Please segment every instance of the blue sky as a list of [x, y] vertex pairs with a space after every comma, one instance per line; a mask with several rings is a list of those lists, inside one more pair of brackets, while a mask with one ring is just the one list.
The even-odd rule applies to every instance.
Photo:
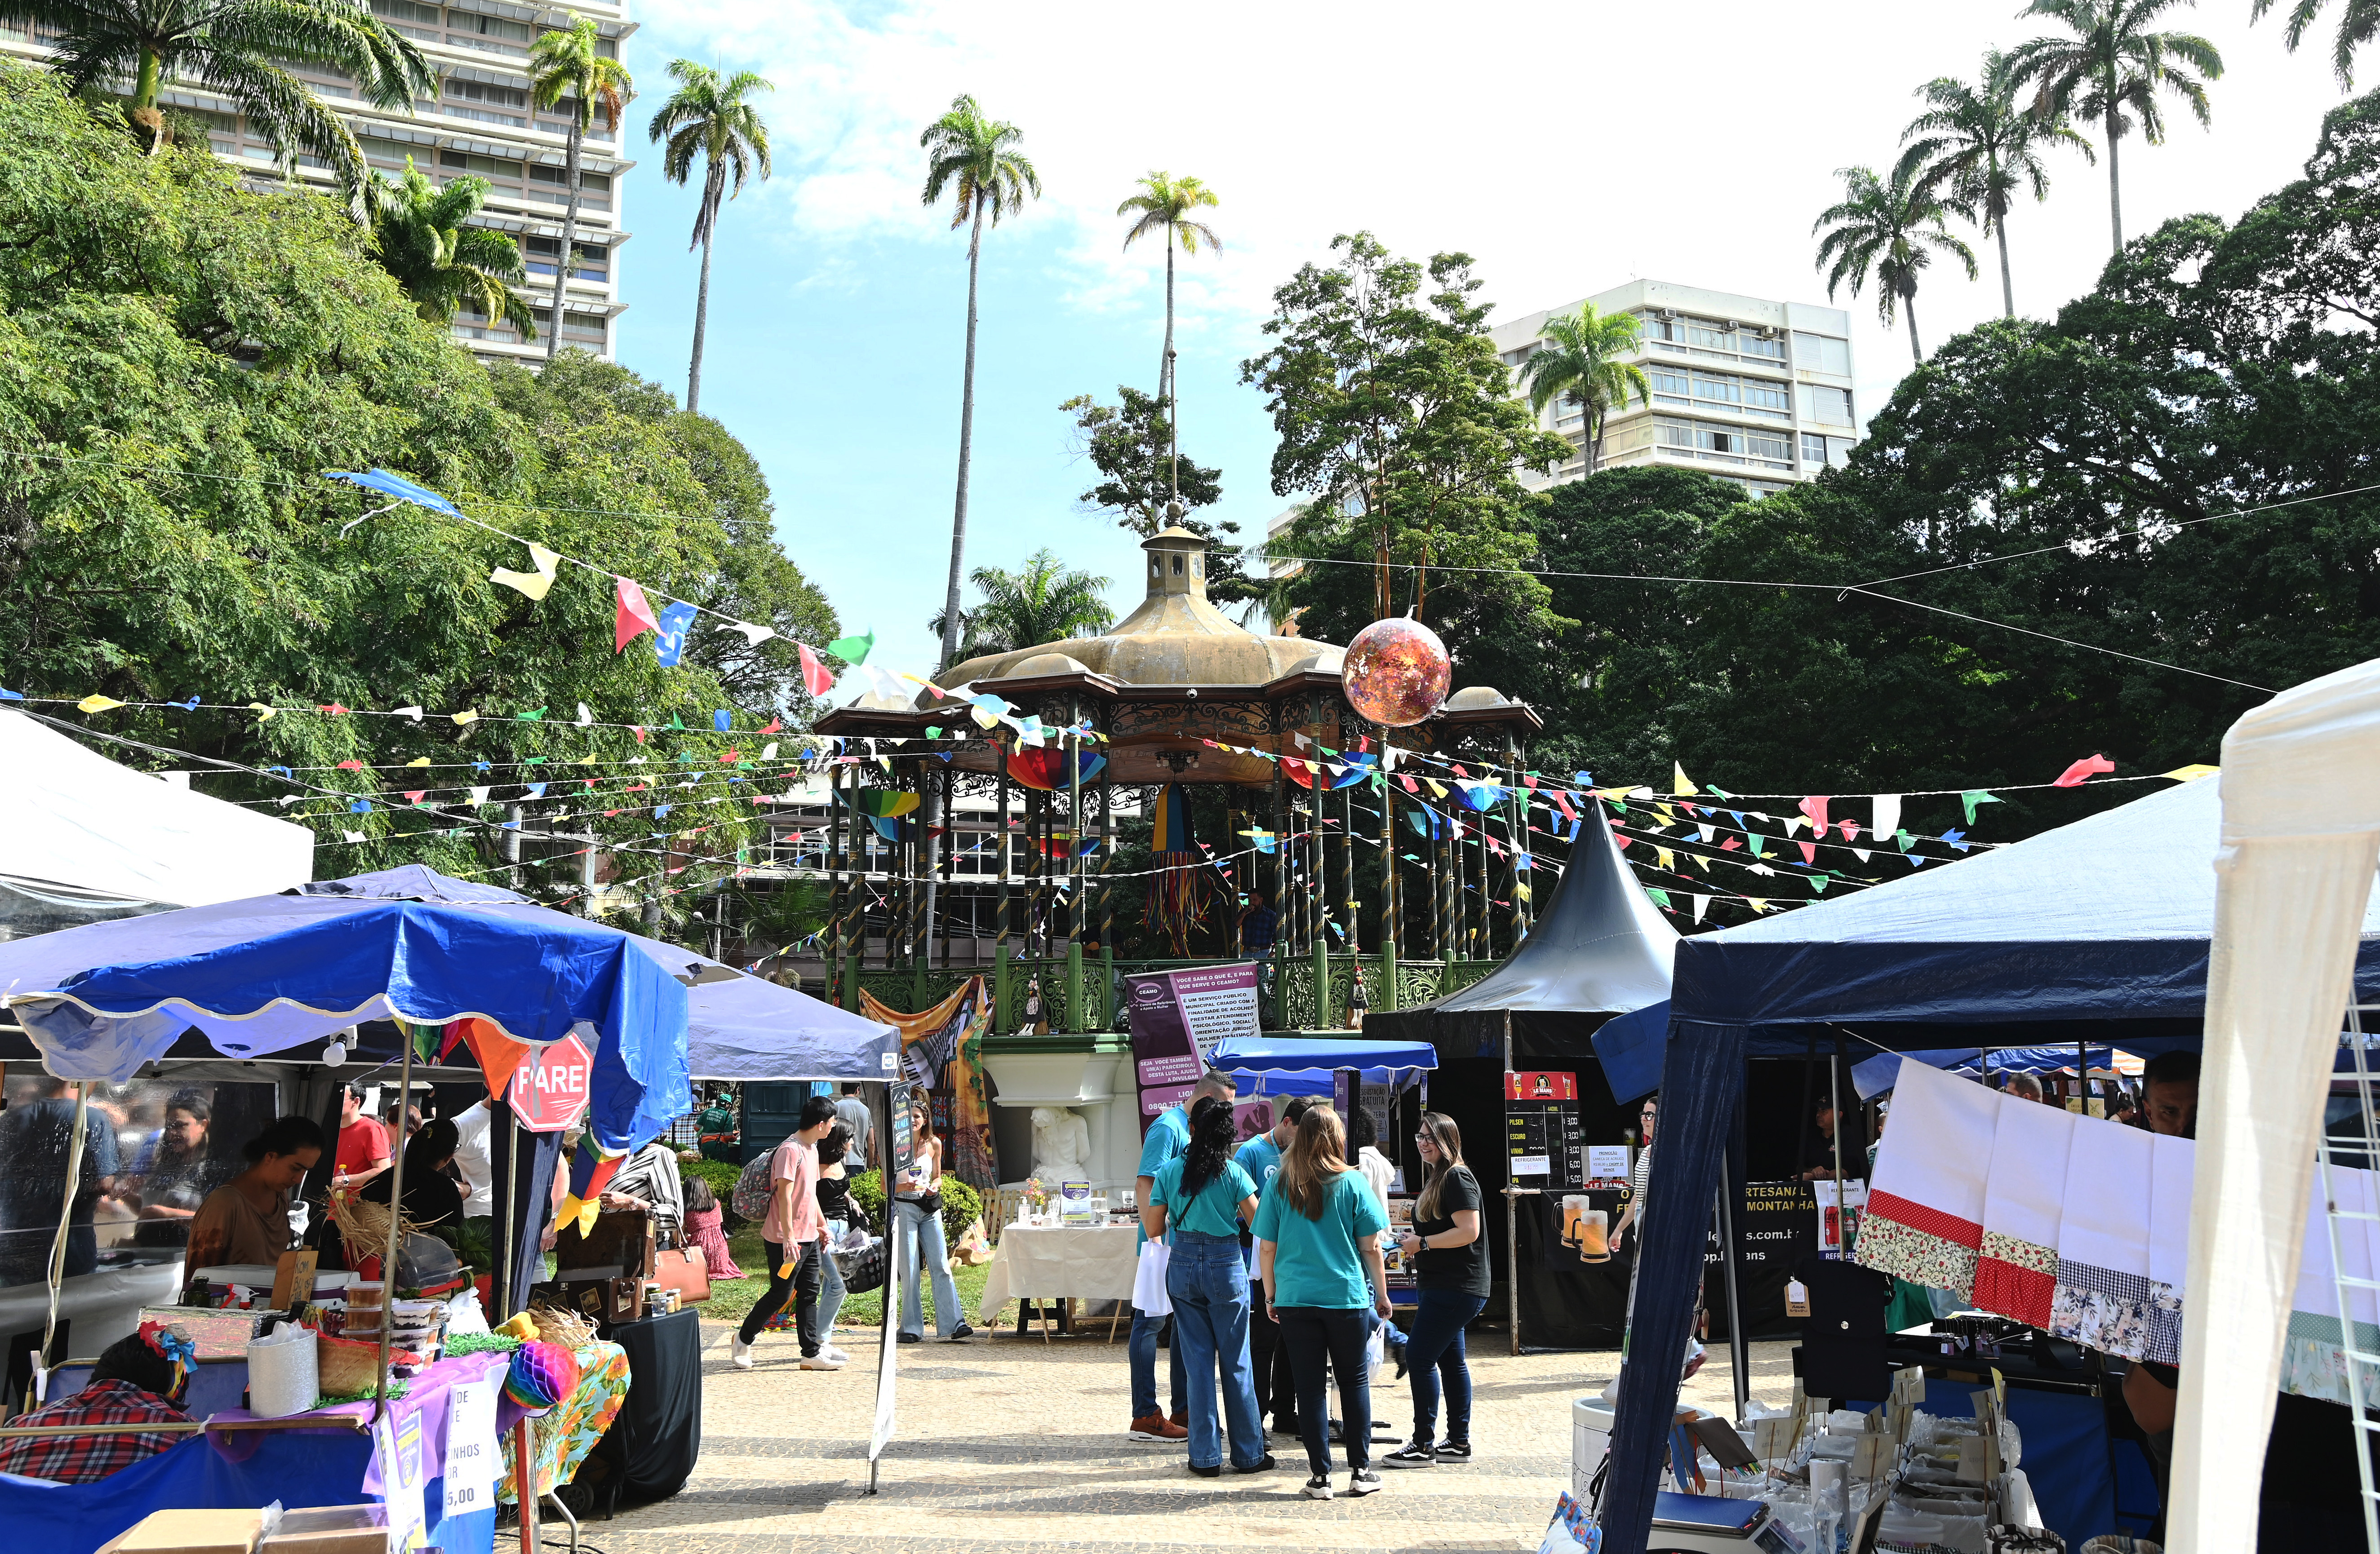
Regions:
[[[1270, 424], [1237, 363], [1258, 349], [1271, 289], [1344, 231], [1368, 226], [1401, 253], [1466, 249], [1506, 318], [1645, 275], [1757, 296], [1825, 302], [1807, 232], [1849, 163], [1888, 165], [1925, 79], [1974, 72], [1980, 50], [2034, 36], [2015, 0], [1841, 0], [1803, 8], [1737, 0], [1655, 7], [1597, 0], [1455, 10], [1378, 4], [1219, 0], [1197, 9], [1009, 3], [690, 0], [644, 14], [626, 57], [644, 91], [629, 115], [640, 168], [627, 180], [619, 359], [683, 395], [694, 299], [693, 193], [663, 184], [642, 132], [679, 55], [769, 75], [777, 173], [728, 207], [717, 254], [703, 406], [753, 448], [772, 483], [782, 540], [855, 630], [875, 629], [891, 667], [926, 670], [948, 561], [965, 309], [965, 237], [920, 204], [919, 131], [962, 90], [1024, 129], [1047, 196], [986, 240], [968, 564], [1014, 567], [1039, 546], [1120, 581], [1110, 601], [1127, 610], [1138, 594], [1135, 540], [1074, 504], [1090, 472], [1071, 451], [1062, 399], [1153, 382], [1161, 337], [1161, 252], [1147, 242], [1125, 253], [1114, 207], [1150, 167], [1199, 175], [1220, 192], [1221, 254], [1182, 258], [1184, 446], [1223, 470], [1222, 516], [1255, 533], [1288, 503], [1269, 491]], [[2248, 0], [2211, 0], [2168, 21], [2214, 38], [2228, 58], [2208, 133], [2178, 108], [2168, 145], [2123, 144], [2127, 233], [2194, 210], [2230, 215], [2299, 173], [2325, 111], [2341, 100], [2322, 45], [2288, 56], [2275, 24], [2247, 25]], [[2048, 203], [2021, 208], [2010, 225], [2019, 310], [2043, 316], [2091, 285], [2108, 250], [2105, 171], [2063, 157]], [[1937, 265], [1920, 290], [1919, 317], [1928, 348], [1999, 309], [1997, 260], [1973, 232], [1982, 280]], [[1877, 321], [1872, 297], [1852, 300], [1863, 414], [1881, 406], [1909, 361], [1904, 334]]]

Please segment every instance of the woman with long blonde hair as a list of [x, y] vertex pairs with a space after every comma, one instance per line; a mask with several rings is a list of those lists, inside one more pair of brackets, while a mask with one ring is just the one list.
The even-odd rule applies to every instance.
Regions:
[[[1415, 1138], [1427, 1174], [1415, 1202], [1414, 1226], [1400, 1238], [1401, 1248], [1415, 1266], [1418, 1308], [1403, 1357], [1411, 1374], [1415, 1425], [1413, 1440], [1383, 1459], [1390, 1466], [1404, 1468], [1470, 1463], [1471, 1384], [1464, 1352], [1463, 1329], [1484, 1310], [1491, 1289], [1491, 1273], [1481, 1225], [1485, 1194], [1463, 1160], [1459, 1128], [1446, 1113], [1424, 1111]], [[1435, 1440], [1441, 1381], [1448, 1411], [1445, 1440]]]
[[1332, 1107], [1318, 1104], [1302, 1118], [1270, 1190], [1264, 1194], [1253, 1227], [1260, 1276], [1290, 1359], [1298, 1402], [1299, 1423], [1312, 1474], [1304, 1490], [1310, 1499], [1331, 1499], [1326, 1371], [1336, 1370], [1344, 1440], [1351, 1469], [1347, 1494], [1362, 1497], [1382, 1487], [1369, 1462], [1370, 1414], [1366, 1317], [1372, 1310], [1385, 1319], [1390, 1310], [1378, 1233], [1387, 1229], [1386, 1212], [1362, 1174], [1346, 1163], [1344, 1126]]

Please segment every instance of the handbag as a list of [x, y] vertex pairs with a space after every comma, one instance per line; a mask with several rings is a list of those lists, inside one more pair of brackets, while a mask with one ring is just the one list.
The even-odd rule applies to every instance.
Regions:
[[871, 1239], [865, 1247], [853, 1250], [832, 1249], [831, 1254], [835, 1259], [838, 1270], [849, 1293], [863, 1293], [880, 1288], [886, 1281], [888, 1244], [883, 1239]]
[[1148, 1317], [1163, 1317], [1172, 1314], [1172, 1305], [1167, 1287], [1167, 1277], [1170, 1261], [1170, 1245], [1161, 1240], [1149, 1240], [1140, 1245], [1132, 1302], [1136, 1310]]
[[661, 1251], [655, 1255], [654, 1279], [664, 1288], [678, 1291], [682, 1305], [698, 1304], [710, 1298], [710, 1287], [707, 1255], [698, 1246]]

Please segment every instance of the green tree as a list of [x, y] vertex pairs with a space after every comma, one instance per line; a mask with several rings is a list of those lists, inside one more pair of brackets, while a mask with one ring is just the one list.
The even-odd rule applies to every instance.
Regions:
[[1624, 409], [1631, 397], [1649, 405], [1650, 383], [1641, 366], [1621, 358], [1637, 350], [1642, 335], [1636, 318], [1627, 313], [1602, 314], [1592, 302], [1584, 302], [1577, 312], [1548, 316], [1543, 329], [1544, 343], [1523, 363], [1517, 378], [1528, 391], [1531, 409], [1540, 416], [1557, 398], [1566, 395], [1581, 407], [1582, 450], [1587, 474], [1594, 473], [1599, 463], [1604, 422], [1609, 410]]
[[[442, 492], [469, 514], [669, 594], [817, 639], [833, 615], [768, 538], [767, 492], [747, 453], [710, 420], [676, 412], [664, 390], [576, 352], [542, 374], [483, 369], [374, 261], [370, 238], [334, 200], [298, 191], [255, 192], [203, 149], [140, 155], [115, 108], [78, 103], [48, 72], [0, 64], [0, 590], [20, 605], [0, 616], [0, 681], [37, 711], [187, 756], [101, 747], [140, 764], [212, 770], [196, 786], [315, 828], [318, 872], [338, 875], [413, 861], [471, 875], [504, 863], [500, 837], [522, 838], [529, 884], [577, 894], [589, 833], [619, 887], [648, 900], [723, 876], [755, 830], [748, 795], [781, 771], [721, 761], [732, 747], [747, 761], [790, 653], [747, 661], [741, 633], [698, 630], [685, 665], [665, 671], [648, 648], [613, 653], [609, 578], [567, 566], [541, 602], [489, 581], [491, 569], [528, 565], [519, 543], [418, 510], [386, 504], [322, 479], [322, 470], [391, 467]], [[694, 786], [625, 791], [662, 766], [694, 776]], [[94, 691], [134, 704], [84, 720], [69, 706]], [[330, 706], [425, 709], [426, 718], [317, 714]], [[711, 734], [712, 709], [735, 708], [738, 734]], [[581, 699], [604, 722], [649, 728], [575, 726]], [[521, 832], [499, 832], [508, 804], [523, 810]], [[289, 710], [261, 722], [248, 702]]]
[[1828, 296], [1846, 284], [1855, 298], [1872, 277], [1877, 284], [1878, 316], [1888, 328], [1896, 322], [1896, 310], [1906, 314], [1913, 361], [1925, 360], [1914, 311], [1919, 275], [1937, 250], [1961, 259], [1971, 281], [1979, 274], [1973, 250], [1944, 225], [1946, 213], [1973, 217], [1958, 200], [1937, 194], [1919, 182], [1914, 170], [1903, 163], [1887, 183], [1867, 167], [1840, 169], [1847, 198], [1820, 214], [1812, 234], [1823, 233], [1816, 262], [1828, 269]]
[[1958, 207], [1979, 215], [1984, 233], [1998, 239], [2006, 317], [2016, 317], [2006, 223], [2017, 195], [2028, 187], [2037, 202], [2046, 199], [2049, 180], [2042, 154], [2055, 145], [2071, 146], [2095, 162], [2091, 144], [2058, 115], [2038, 116], [2018, 103], [2018, 87], [2008, 55], [1989, 49], [1975, 85], [1943, 76], [1919, 89], [1918, 94], [1929, 106], [1902, 133], [1905, 148], [1894, 176], [1898, 182], [1905, 173], [1917, 188], [1946, 193]]
[[2042, 36], [2021, 45], [2008, 55], [2013, 85], [2035, 87], [2034, 112], [2044, 119], [2069, 115], [2100, 122], [2108, 153], [2111, 235], [2114, 251], [2123, 249], [2119, 141], [2137, 125], [2147, 145], [2163, 144], [2167, 129], [2158, 97], [2160, 91], [2181, 100], [2204, 127], [2211, 120], [2205, 83], [2220, 78], [2224, 63], [2213, 43], [2197, 34], [2153, 30], [2152, 24], [2162, 14], [2192, 0], [2034, 0], [2023, 15], [2044, 17], [2065, 27], [2071, 36]]
[[1076, 499], [1083, 509], [1112, 517], [1119, 527], [1146, 539], [1170, 525], [1187, 528], [1210, 543], [1206, 577], [1208, 597], [1219, 603], [1242, 602], [1262, 597], [1263, 586], [1247, 575], [1241, 561], [1238, 523], [1200, 518], [1198, 510], [1220, 499], [1220, 470], [1177, 457], [1172, 428], [1161, 398], [1119, 384], [1117, 405], [1104, 405], [1087, 394], [1064, 401], [1059, 408], [1074, 419], [1073, 452], [1088, 459], [1101, 479]]
[[[2357, 49], [2380, 35], [2380, 0], [2343, 0], [2333, 53], [2334, 67], [2342, 90], [2352, 90], [2352, 57]], [[2290, 0], [2285, 37], [2286, 47], [2293, 54], [2328, 0]], [[2260, 20], [2274, 6], [2277, 0], [2255, 0], [2251, 20]]]
[[0, 20], [55, 34], [55, 67], [79, 93], [112, 87], [128, 76], [130, 114], [159, 147], [165, 140], [160, 96], [168, 81], [186, 80], [225, 95], [290, 165], [300, 151], [322, 158], [350, 192], [363, 188], [367, 172], [360, 150], [342, 117], [289, 67], [335, 70], [352, 79], [358, 97], [381, 108], [408, 108], [415, 99], [437, 96], [437, 77], [414, 43], [351, 0], [0, 0]]
[[753, 173], [765, 181], [772, 173], [768, 128], [749, 96], [774, 89], [771, 83], [751, 70], [722, 78], [716, 69], [680, 58], [667, 67], [670, 76], [681, 83], [650, 123], [650, 140], [665, 143], [663, 172], [668, 180], [683, 185], [688, 181], [698, 154], [703, 159], [706, 173], [689, 248], [700, 247], [702, 258], [687, 382], [686, 410], [698, 413], [713, 244], [722, 202], [737, 195]]
[[614, 135], [632, 88], [632, 79], [622, 63], [601, 53], [602, 41], [594, 19], [580, 16], [571, 28], [544, 30], [532, 43], [528, 66], [533, 102], [539, 110], [551, 112], [561, 104], [568, 121], [565, 169], [567, 195], [548, 329], [547, 359], [552, 362], [558, 351], [566, 304], [567, 283], [576, 273], [578, 256], [576, 244], [582, 198], [581, 169], [584, 140], [599, 109]]
[[[962, 643], [952, 662], [1102, 633], [1113, 624], [1113, 615], [1100, 594], [1112, 579], [1067, 567], [1054, 553], [1044, 548], [1029, 556], [1021, 571], [1012, 573], [997, 567], [979, 567], [970, 577], [982, 600], [957, 623]], [[929, 622], [929, 628], [947, 637], [951, 626], [939, 613]]]
[[922, 199], [929, 207], [937, 204], [947, 190], [955, 197], [952, 226], [971, 225], [968, 246], [968, 292], [959, 452], [951, 558], [944, 609], [941, 615], [942, 667], [957, 662], [960, 598], [971, 461], [980, 243], [987, 218], [995, 227], [1003, 216], [1017, 213], [1026, 198], [1042, 193], [1038, 172], [1021, 149], [1023, 134], [1014, 125], [987, 117], [971, 95], [960, 94], [947, 112], [921, 133], [920, 145], [929, 155]]
[[470, 302], [482, 316], [509, 323], [529, 341], [538, 334], [532, 310], [514, 289], [527, 281], [517, 246], [509, 235], [468, 224], [483, 205], [491, 186], [477, 176], [457, 177], [440, 189], [408, 160], [406, 174], [396, 181], [373, 173], [367, 202], [371, 214], [374, 253], [417, 305], [419, 316], [434, 323], [450, 324], [462, 303]]
[[1196, 210], [1220, 206], [1220, 198], [1196, 176], [1172, 177], [1160, 169], [1139, 179], [1141, 192], [1120, 203], [1116, 214], [1137, 217], [1124, 237], [1125, 248], [1143, 236], [1159, 235], [1166, 250], [1165, 330], [1158, 393], [1170, 422], [1176, 422], [1174, 336], [1175, 299], [1174, 250], [1177, 243], [1184, 252], [1196, 254], [1201, 240], [1218, 253], [1223, 245], [1209, 225], [1194, 218]]
[[[1310, 559], [1290, 591], [1316, 635], [1341, 641], [1370, 621], [1392, 613], [1391, 567], [1413, 566], [1410, 607], [1440, 628], [1451, 649], [1482, 617], [1501, 612], [1524, 629], [1548, 636], [1569, 624], [1550, 613], [1544, 585], [1519, 570], [1533, 550], [1518, 469], [1545, 469], [1568, 454], [1568, 441], [1540, 429], [1510, 391], [1510, 375], [1484, 329], [1488, 313], [1467, 254], [1440, 253], [1425, 264], [1394, 257], [1368, 232], [1334, 238], [1339, 265], [1306, 265], [1275, 293], [1276, 315], [1262, 327], [1275, 344], [1242, 365], [1242, 381], [1262, 387], [1279, 440], [1270, 467], [1275, 494], [1309, 496], [1306, 511], [1285, 530], [1283, 554]], [[1432, 562], [1473, 570], [1445, 574], [1432, 593], [1425, 569]]]

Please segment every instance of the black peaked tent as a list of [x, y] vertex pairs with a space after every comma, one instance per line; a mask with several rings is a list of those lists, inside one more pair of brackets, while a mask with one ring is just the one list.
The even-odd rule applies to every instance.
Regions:
[[1555, 1348], [1616, 1347], [1624, 1320], [1628, 1270], [1619, 1259], [1584, 1270], [1550, 1253], [1560, 1239], [1560, 1197], [1535, 1194], [1507, 1196], [1503, 1074], [1515, 1069], [1573, 1071], [1578, 1074], [1580, 1115], [1587, 1137], [1612, 1136], [1627, 1123], [1595, 1059], [1594, 1032], [1616, 1015], [1668, 1001], [1679, 935], [1643, 892], [1614, 842], [1600, 804], [1589, 803], [1577, 841], [1548, 907], [1523, 942], [1490, 975], [1457, 993], [1411, 1009], [1375, 1012], [1365, 1021], [1366, 1035], [1430, 1041], [1441, 1062], [1430, 1078], [1430, 1104], [1453, 1118], [1463, 1134], [1465, 1159], [1491, 1199], [1503, 1195], [1507, 1211], [1487, 1215], [1495, 1268], [1506, 1281], [1515, 1342]]

